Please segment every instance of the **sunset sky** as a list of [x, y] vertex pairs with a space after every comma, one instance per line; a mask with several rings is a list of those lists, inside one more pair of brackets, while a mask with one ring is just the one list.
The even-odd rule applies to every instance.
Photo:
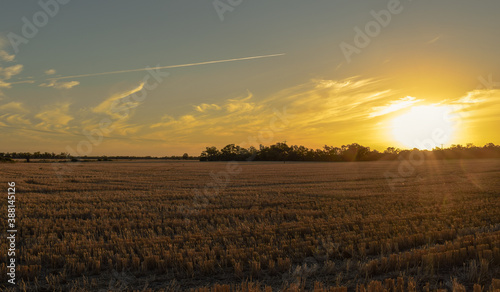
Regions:
[[[103, 155], [198, 155], [207, 146], [222, 147], [232, 142], [246, 147], [285, 141], [314, 148], [326, 145], [339, 146], [354, 142], [380, 150], [390, 146], [428, 148], [430, 138], [435, 145], [500, 143], [500, 40], [498, 36], [500, 1], [431, 0], [313, 1], [225, 1], [60, 1], [41, 0], [51, 4], [46, 12], [37, 1], [2, 1], [0, 8], [0, 152], [68, 152], [72, 154]], [[173, 67], [150, 71], [137, 69], [165, 66]], [[443, 139], [433, 139], [431, 133], [438, 133]], [[355, 49], [346, 56], [346, 48]]]

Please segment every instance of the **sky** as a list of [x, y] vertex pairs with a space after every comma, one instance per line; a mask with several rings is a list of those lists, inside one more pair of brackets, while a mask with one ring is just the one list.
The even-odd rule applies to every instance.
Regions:
[[198, 155], [208, 146], [222, 147], [231, 143], [249, 147], [282, 142], [314, 148], [358, 143], [381, 151], [390, 146], [402, 148], [429, 148], [470, 143], [481, 146], [490, 142], [500, 145], [500, 74], [499, 1], [442, 0], [304, 1], [293, 0], [139, 1], [124, 0], [96, 1], [41, 0], [37, 1], [1, 1], [0, 10], [0, 152], [69, 152], [74, 155], [138, 155], [143, 156]]

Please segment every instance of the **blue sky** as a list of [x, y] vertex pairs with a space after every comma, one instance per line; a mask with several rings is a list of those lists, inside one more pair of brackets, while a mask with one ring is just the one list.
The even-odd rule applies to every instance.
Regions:
[[[196, 156], [206, 146], [253, 141], [257, 145], [286, 140], [290, 143], [316, 147], [356, 142], [381, 149], [402, 141], [390, 134], [390, 120], [417, 105], [462, 106], [452, 109], [460, 118], [459, 130], [455, 129], [449, 143], [473, 143], [500, 142], [494, 126], [499, 124], [497, 118], [497, 82], [500, 78], [498, 1], [400, 1], [400, 13], [391, 15], [391, 19], [359, 54], [353, 54], [349, 63], [340, 48], [341, 43], [354, 44], [355, 27], [361, 28], [374, 19], [372, 12], [384, 11], [393, 1], [243, 1], [220, 17], [211, 1], [70, 1], [66, 4], [42, 0], [43, 3], [58, 3], [59, 11], [24, 44], [19, 44], [17, 53], [9, 40], [9, 35], [22, 36], [23, 17], [33, 22], [33, 16], [43, 10], [37, 1], [5, 1], [0, 4], [0, 69], [0, 139], [13, 141], [2, 147], [1, 151], [66, 151], [89, 139], [83, 132], [98, 129], [103, 119], [110, 119], [114, 130], [97, 134], [103, 138], [93, 144], [89, 155], [117, 154], [128, 155], [171, 155], [186, 152]], [[68, 79], [49, 80], [66, 76], [267, 55], [279, 53], [283, 56], [180, 68], [164, 69], [168, 74], [142, 101], [130, 103], [126, 117], [119, 117], [102, 108], [127, 97], [123, 94], [144, 89], [143, 79], [149, 72], [143, 71]], [[286, 108], [291, 119], [278, 130], [272, 130], [272, 139], [258, 138], [260, 132], [267, 131], [276, 112]], [[481, 79], [491, 81], [489, 88], [481, 83]], [[384, 112], [383, 107], [397, 110]], [[380, 109], [386, 114], [373, 114]]]

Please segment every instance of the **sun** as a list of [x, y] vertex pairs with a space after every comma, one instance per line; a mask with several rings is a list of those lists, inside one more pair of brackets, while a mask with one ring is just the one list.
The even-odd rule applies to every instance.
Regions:
[[392, 120], [392, 132], [394, 139], [407, 147], [411, 148], [426, 149], [430, 150], [434, 148], [450, 142], [455, 132], [456, 124], [456, 115], [450, 106], [427, 105], [429, 106], [419, 106], [413, 107], [407, 112], [397, 117]]

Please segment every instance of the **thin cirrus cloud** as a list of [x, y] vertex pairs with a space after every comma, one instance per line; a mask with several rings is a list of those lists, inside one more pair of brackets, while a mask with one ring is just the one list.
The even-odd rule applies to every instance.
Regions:
[[222, 108], [216, 104], [209, 104], [203, 103], [195, 107], [195, 110], [202, 113], [211, 110], [219, 110]]
[[69, 122], [73, 120], [73, 116], [71, 116], [69, 112], [69, 108], [70, 104], [68, 103], [58, 103], [48, 106], [44, 106], [40, 112], [34, 116], [37, 120], [38, 119], [42, 121], [35, 126], [44, 130], [57, 130], [66, 128]]
[[15, 57], [15, 55], [12, 55], [8, 53], [4, 50], [0, 50], [0, 59], [7, 62], [11, 62], [14, 61]]
[[[249, 137], [256, 137], [261, 130], [268, 128], [273, 118], [281, 131], [274, 133], [273, 142], [286, 138], [291, 143], [322, 147], [316, 141], [333, 145], [356, 142], [372, 145], [383, 126], [383, 121], [402, 110], [425, 101], [391, 88], [387, 81], [376, 79], [363, 79], [357, 76], [340, 80], [313, 80], [287, 88], [268, 96], [254, 96], [250, 91], [237, 97], [222, 99], [217, 102], [201, 103], [182, 113], [165, 113], [152, 121], [133, 114], [133, 110], [141, 104], [130, 97], [144, 88], [142, 83], [104, 98], [101, 102], [83, 114], [72, 109], [69, 103], [59, 103], [45, 107], [33, 116], [29, 114], [24, 104], [14, 101], [0, 105], [0, 126], [9, 125], [17, 125], [34, 129], [61, 133], [69, 131], [79, 132], [83, 129], [91, 130], [95, 128], [104, 114], [113, 120], [113, 132], [106, 135], [112, 137], [124, 139], [136, 144], [140, 141], [156, 141], [160, 144], [175, 141], [176, 145], [183, 145], [187, 147], [220, 146], [231, 143], [247, 142], [256, 146], [260, 143], [266, 144], [271, 143], [266, 141], [253, 142]], [[500, 99], [500, 90], [476, 90], [467, 93], [460, 97], [444, 101], [443, 104], [457, 106], [456, 111], [467, 112], [462, 121], [468, 125], [481, 122], [498, 120], [493, 114], [497, 112]], [[286, 113], [287, 125], [276, 121], [276, 111]], [[127, 107], [127, 116], [119, 110]], [[30, 120], [41, 122], [30, 124]]]
[[[4, 67], [0, 64], [0, 88], [11, 88], [13, 83], [8, 81], [12, 77], [16, 75], [20, 74], [23, 69], [23, 65], [20, 64]], [[0, 61], [5, 62], [13, 62], [15, 58], [15, 55], [11, 54], [4, 50], [8, 42], [6, 38], [0, 35]], [[21, 83], [26, 83], [25, 81]]]
[[346, 121], [354, 121], [368, 118], [373, 107], [387, 102], [395, 97], [397, 93], [390, 89], [384, 89], [382, 80], [371, 79], [361, 79], [357, 77], [353, 77], [340, 80], [314, 80], [282, 91], [271, 97], [271, 101], [288, 105], [288, 112], [294, 116], [293, 124], [302, 129], [314, 127], [323, 127], [334, 123]]
[[377, 106], [373, 108], [373, 112], [371, 113], [370, 113], [369, 117], [376, 117], [384, 115], [398, 111], [402, 109], [410, 107], [419, 102], [423, 101], [422, 99], [418, 100], [414, 97], [408, 96], [398, 100], [392, 101], [391, 100], [388, 104], [381, 106]]
[[[248, 140], [247, 137], [254, 136], [261, 130], [267, 128], [275, 115], [276, 110], [281, 112], [285, 108], [289, 123], [276, 137], [286, 137], [292, 141], [326, 141], [345, 132], [350, 133], [346, 142], [361, 142], [372, 137], [372, 142], [376, 140], [377, 131], [383, 128], [381, 121], [391, 114], [397, 113], [418, 103], [424, 103], [425, 100], [410, 96], [404, 96], [401, 92], [392, 89], [382, 80], [353, 77], [342, 80], [315, 80], [286, 89], [267, 97], [256, 98], [251, 92], [239, 97], [226, 99], [217, 103], [203, 103], [193, 106], [191, 111], [178, 114], [165, 114], [155, 122], [147, 124], [136, 121], [138, 124], [128, 124], [119, 119], [116, 123], [119, 130], [112, 134], [128, 136], [128, 138], [164, 141], [174, 141], [188, 145], [233, 143]], [[110, 110], [112, 104], [140, 90], [142, 85], [130, 90], [113, 95], [94, 108], [92, 112], [105, 113], [113, 117], [116, 113]], [[445, 102], [449, 104], [461, 102], [477, 106], [486, 104], [486, 100], [491, 103], [494, 99], [486, 99], [486, 92], [483, 91]], [[482, 106], [475, 110], [487, 110]], [[461, 111], [472, 110], [464, 107]]]
[[0, 123], [4, 126], [26, 126], [31, 125], [31, 121], [27, 118], [25, 114], [13, 113], [8, 113], [0, 115]]
[[42, 83], [38, 86], [43, 87], [51, 87], [57, 89], [70, 89], [80, 84], [80, 82], [78, 81], [60, 82], [59, 82], [56, 80], [50, 80], [50, 81], [46, 83]]
[[124, 99], [142, 90], [145, 84], [144, 81], [137, 86], [131, 89], [115, 94], [101, 102], [101, 103], [92, 109], [93, 112], [96, 113], [106, 114], [114, 118], [118, 118], [123, 119], [123, 114], [122, 109], [126, 109], [129, 110], [137, 107], [140, 103], [136, 101], [132, 98]]
[[428, 41], [427, 44], [432, 44], [440, 40], [442, 36], [440, 35]]
[[19, 64], [17, 64], [12, 66], [6, 67], [0, 67], [0, 87], [6, 88], [10, 88], [13, 83], [8, 82], [8, 80], [12, 78], [12, 77], [21, 73], [23, 69], [23, 65]]
[[457, 112], [463, 112], [462, 117], [469, 117], [475, 119], [487, 118], [489, 120], [494, 120], [499, 121], [500, 117], [497, 115], [500, 110], [500, 89], [479, 89], [468, 92], [466, 95], [455, 100], [445, 101], [444, 103], [452, 105]]
[[4, 49], [6, 46], [8, 42], [8, 40], [4, 37], [1, 34], [0, 37], [0, 60], [8, 62], [10, 62], [14, 61], [16, 55], [10, 54], [6, 51]]
[[281, 131], [280, 135], [300, 140], [302, 136], [306, 135], [316, 128], [318, 132], [329, 133], [336, 123], [340, 123], [354, 119], [359, 121], [369, 119], [373, 104], [383, 106], [396, 92], [377, 88], [380, 84], [378, 80], [366, 79], [361, 79], [354, 77], [342, 80], [315, 80], [286, 89], [268, 97], [257, 99], [249, 91], [246, 96], [227, 99], [220, 103], [202, 104], [193, 107], [193, 111], [182, 114], [177, 118], [170, 115], [164, 115], [159, 122], [153, 124], [149, 127], [151, 131], [144, 136], [153, 139], [167, 139], [192, 143], [199, 143], [203, 141], [214, 141], [206, 143], [225, 143], [215, 139], [227, 139], [228, 143], [239, 139], [245, 141], [249, 137], [257, 134], [260, 130], [268, 128], [270, 123], [276, 120], [275, 113], [285, 111], [289, 124]]
[[253, 93], [247, 92], [246, 96], [227, 99], [220, 104], [201, 104], [194, 107], [193, 111], [185, 113], [176, 118], [168, 114], [163, 116], [160, 121], [149, 126], [150, 130], [145, 137], [149, 139], [164, 139], [180, 141], [181, 142], [194, 141], [208, 137], [213, 137], [230, 136], [237, 137], [237, 135], [247, 134], [257, 128], [263, 121], [258, 120], [268, 115], [263, 107], [257, 101], [253, 101]]
[[20, 102], [15, 102], [13, 101], [0, 106], [0, 112], [5, 111], [10, 112], [14, 112], [27, 113], [30, 111], [25, 108], [24, 104]]
[[56, 73], [56, 70], [54, 69], [49, 69], [48, 71], [47, 69], [44, 73], [48, 75], [52, 75]]
[[4, 127], [7, 126], [24, 126], [32, 124], [27, 116], [29, 111], [24, 105], [24, 104], [20, 102], [16, 102], [12, 101], [2, 105], [0, 105], [0, 126]]

